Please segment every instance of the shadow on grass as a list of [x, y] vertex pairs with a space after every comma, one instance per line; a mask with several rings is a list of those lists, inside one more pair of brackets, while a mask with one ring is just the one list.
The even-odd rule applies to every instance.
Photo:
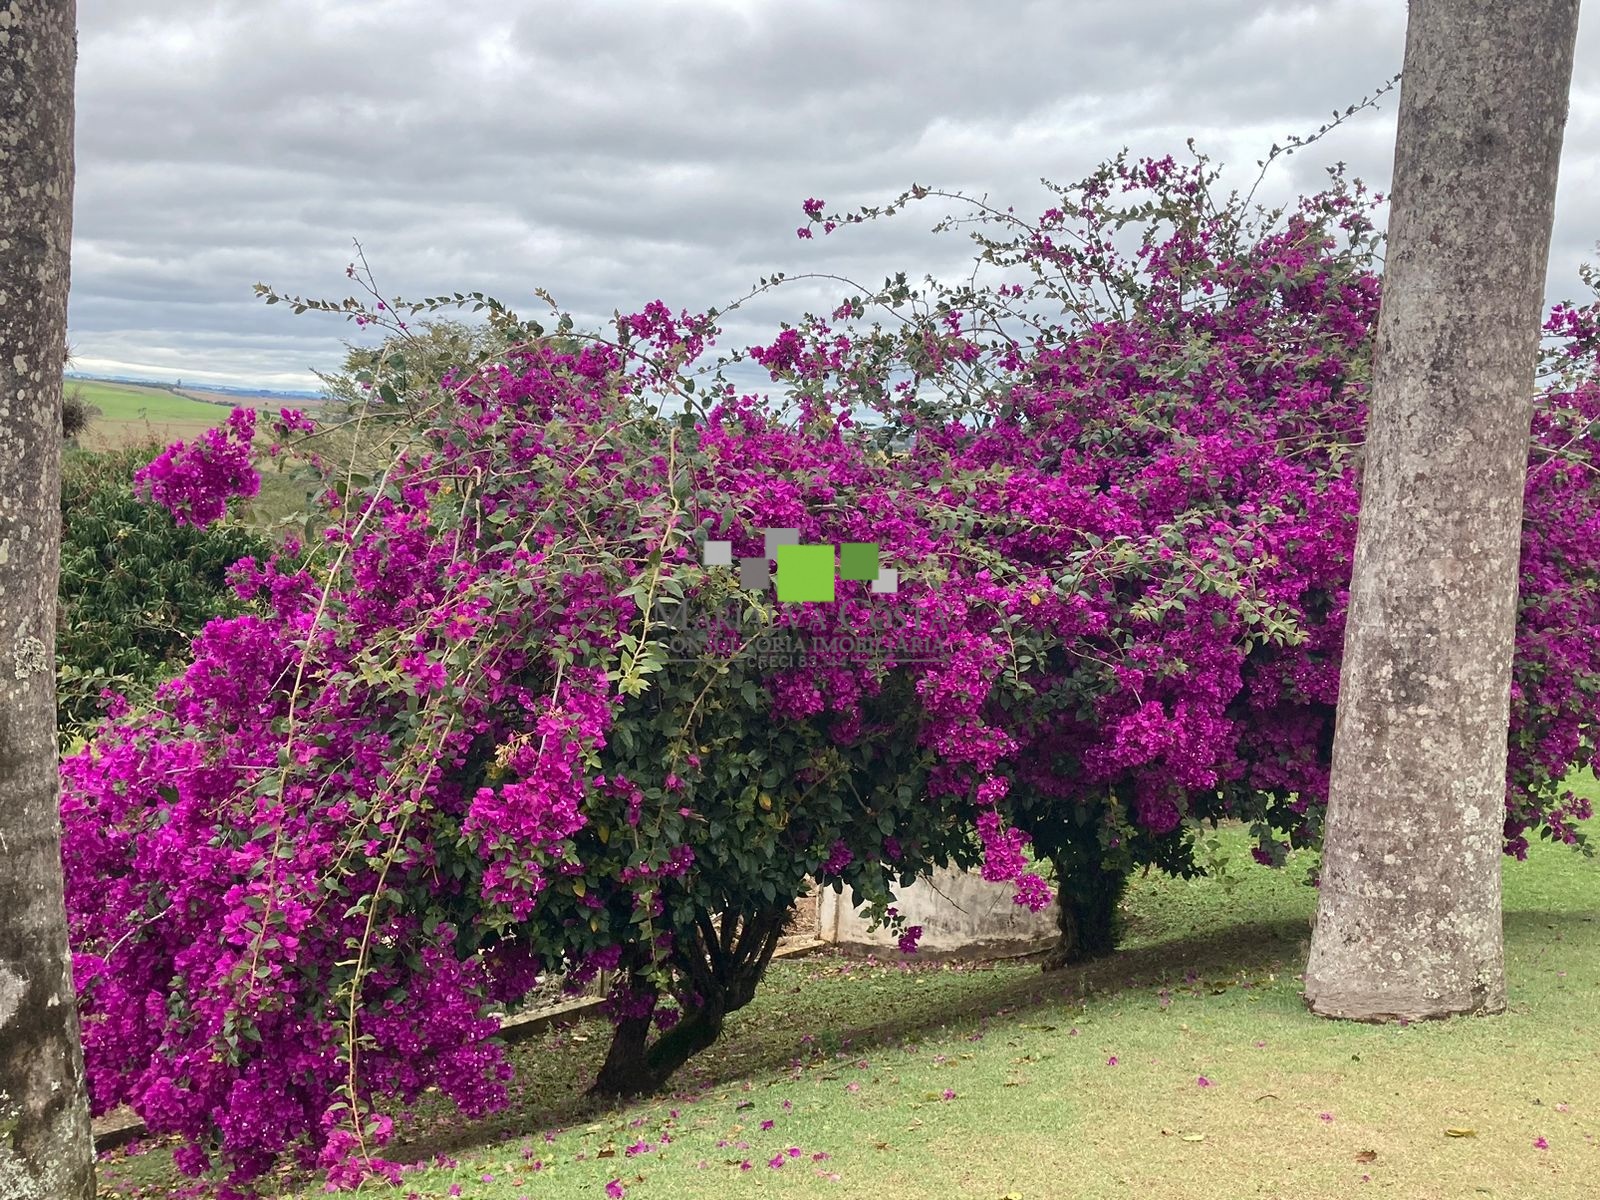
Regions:
[[[1045, 974], [1027, 960], [985, 964], [927, 964], [906, 970], [830, 953], [775, 964], [752, 1006], [733, 1017], [723, 1038], [679, 1073], [667, 1091], [640, 1103], [678, 1106], [756, 1098], [755, 1090], [794, 1081], [797, 1068], [827, 1078], [845, 1063], [893, 1047], [983, 1031], [997, 1018], [1023, 1026], [1031, 1016], [1064, 1026], [1075, 1008], [1093, 1017], [1120, 1003], [1155, 1003], [1154, 990], [1254, 988], [1278, 980], [1261, 998], [1286, 1011], [1298, 1009], [1294, 976], [1303, 969], [1310, 933], [1304, 917], [1261, 920], [1140, 945], [1100, 961]], [[604, 1020], [590, 1019], [507, 1048], [517, 1070], [509, 1108], [488, 1118], [466, 1119], [437, 1095], [423, 1098], [412, 1119], [401, 1120], [384, 1157], [403, 1162], [457, 1157], [495, 1144], [619, 1118], [617, 1105], [590, 1099], [583, 1092], [602, 1060], [611, 1032]], [[1523, 973], [1554, 944], [1571, 941], [1573, 951], [1599, 941], [1600, 909], [1522, 908], [1504, 914], [1508, 948]], [[144, 1180], [174, 1183], [169, 1153], [162, 1147], [136, 1171]], [[316, 1175], [286, 1172], [274, 1181], [286, 1189], [316, 1186]]]
[[[732, 1019], [724, 1038], [688, 1065], [656, 1099], [689, 1103], [752, 1079], [778, 1077], [800, 1065], [825, 1066], [840, 1049], [854, 1058], [882, 1048], [975, 1029], [998, 1017], [1026, 1018], [1031, 1011], [1109, 1004], [1118, 998], [1196, 979], [1239, 984], [1269, 974], [1294, 976], [1302, 970], [1311, 932], [1303, 919], [1255, 922], [1137, 947], [1098, 961], [1047, 973], [1027, 959], [953, 969], [947, 964], [913, 968], [926, 986], [906, 987], [901, 971], [831, 953], [775, 965], [752, 1006]], [[614, 1104], [592, 1100], [582, 1092], [603, 1056], [610, 1032], [605, 1022], [593, 1019], [512, 1050], [519, 1074], [509, 1110], [473, 1123], [441, 1113], [424, 1116], [396, 1149], [396, 1157], [452, 1154], [472, 1145], [595, 1121], [618, 1111]], [[1506, 938], [1511, 946], [1549, 941], [1550, 929], [1600, 922], [1600, 911], [1522, 909], [1505, 913]], [[873, 979], [889, 981], [875, 993]]]
[[1521, 909], [1514, 911], [1508, 911], [1503, 914], [1503, 928], [1507, 943], [1524, 938], [1531, 940], [1542, 938], [1552, 929], [1559, 929], [1563, 925], [1572, 925], [1600, 923], [1600, 909], [1584, 910], [1570, 910]]
[[[829, 953], [774, 965], [753, 1005], [731, 1019], [722, 1040], [687, 1065], [658, 1098], [690, 1103], [752, 1077], [773, 1076], [800, 1066], [832, 1063], [831, 1052], [819, 1061], [816, 1054], [847, 1047], [851, 1056], [979, 1026], [998, 1016], [1024, 1016], [1032, 1010], [1102, 1003], [1119, 994], [1176, 983], [1191, 977], [1232, 980], [1302, 968], [1309, 930], [1303, 920], [1257, 922], [1126, 950], [1099, 961], [1046, 973], [1028, 959], [951, 971], [947, 965], [912, 968], [928, 986], [905, 987], [902, 972]], [[451, 1156], [472, 1146], [595, 1121], [619, 1110], [615, 1104], [586, 1097], [583, 1090], [604, 1056], [610, 1026], [592, 1019], [512, 1048], [517, 1074], [510, 1108], [489, 1118], [470, 1122], [441, 1110], [421, 1111], [417, 1123], [402, 1127], [387, 1154], [398, 1160]], [[896, 981], [876, 998], [869, 989], [876, 977]], [[892, 1004], [892, 1015], [873, 1013], [874, 1001]], [[792, 1015], [781, 1006], [799, 996]]]

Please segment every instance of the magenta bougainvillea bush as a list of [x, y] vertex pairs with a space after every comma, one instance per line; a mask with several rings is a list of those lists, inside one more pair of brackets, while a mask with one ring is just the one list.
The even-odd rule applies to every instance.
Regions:
[[[305, 539], [232, 569], [247, 614], [211, 623], [194, 642], [192, 664], [136, 711], [113, 699], [98, 735], [62, 767], [65, 862], [91, 1088], [97, 1109], [131, 1103], [154, 1132], [182, 1135], [181, 1166], [241, 1189], [286, 1153], [325, 1167], [334, 1186], [397, 1170], [380, 1156], [393, 1109], [435, 1086], [470, 1114], [504, 1103], [508, 1070], [492, 1014], [551, 973], [582, 982], [607, 970], [615, 1038], [595, 1088], [617, 1094], [656, 1088], [750, 998], [807, 878], [849, 887], [914, 947], [893, 890], [936, 863], [974, 864], [1038, 908], [1059, 888], [1071, 953], [1106, 950], [1117, 889], [1136, 866], [1193, 872], [1199, 823], [1234, 816], [1252, 824], [1263, 861], [1318, 838], [1359, 491], [1364, 406], [1380, 283], [1374, 197], [1335, 171], [1325, 191], [1275, 213], [1218, 192], [1208, 163], [1120, 158], [1068, 189], [1036, 220], [949, 197], [993, 279], [846, 289], [837, 308], [715, 362], [716, 318], [650, 305], [599, 337], [519, 322], [490, 303], [505, 349], [408, 392], [380, 375], [355, 420], [403, 424], [404, 448], [378, 477], [361, 479], [318, 456], [328, 429], [288, 411], [272, 434], [326, 483]], [[1596, 307], [1556, 309], [1531, 448], [1507, 806], [1507, 850], [1521, 852], [1531, 831], [1573, 842], [1586, 811], [1561, 782], [1592, 755], [1599, 624]], [[255, 486], [249, 419], [151, 463], [141, 484], [182, 519], [204, 523]], [[840, 570], [831, 598], [785, 601], [779, 529], [800, 547], [876, 547], [873, 571]], [[402, 305], [349, 301], [324, 307], [405, 335]], [[809, 200], [802, 234], [832, 233], [890, 210], [836, 214]], [[735, 387], [735, 359], [765, 369], [771, 388]], [[777, 557], [778, 589], [734, 564]], [[889, 209], [940, 198], [919, 187]]]
[[[1032, 221], [954, 196], [967, 210], [941, 227], [972, 226], [982, 263], [1010, 271], [1013, 283], [913, 291], [898, 279], [784, 335], [780, 377], [800, 388], [849, 388], [894, 430], [992, 472], [964, 495], [974, 541], [1009, 560], [1080, 585], [1098, 624], [1049, 627], [1053, 646], [1021, 701], [996, 688], [990, 715], [1014, 742], [1001, 816], [1026, 834], [1059, 875], [1066, 955], [1108, 950], [1115, 900], [1134, 866], [1194, 871], [1194, 821], [1234, 816], [1252, 824], [1259, 861], [1281, 863], [1286, 845], [1314, 845], [1320, 836], [1358, 501], [1365, 401], [1382, 275], [1374, 212], [1381, 199], [1332, 169], [1328, 188], [1282, 212], [1255, 213], [1235, 194], [1219, 202], [1208, 163], [1115, 159]], [[1507, 788], [1506, 850], [1521, 856], [1531, 833], [1579, 845], [1588, 803], [1565, 787], [1572, 769], [1590, 763], [1600, 664], [1589, 630], [1597, 613], [1596, 532], [1597, 307], [1561, 305], [1550, 313], [1533, 425]], [[886, 208], [829, 216], [814, 202], [806, 214], [825, 234], [933, 197], [917, 187]], [[834, 327], [876, 308], [913, 317], [843, 338]], [[1083, 566], [1117, 567], [1085, 585]], [[896, 387], [881, 386], [886, 363], [899, 370]]]

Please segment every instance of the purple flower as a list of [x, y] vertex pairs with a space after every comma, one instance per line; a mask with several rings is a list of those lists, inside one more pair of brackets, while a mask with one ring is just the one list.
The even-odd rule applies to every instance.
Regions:
[[206, 527], [225, 514], [229, 499], [254, 497], [260, 490], [260, 477], [250, 463], [256, 416], [254, 409], [235, 408], [222, 428], [209, 429], [192, 443], [176, 442], [134, 475], [134, 483], [143, 496], [167, 509], [178, 523]]

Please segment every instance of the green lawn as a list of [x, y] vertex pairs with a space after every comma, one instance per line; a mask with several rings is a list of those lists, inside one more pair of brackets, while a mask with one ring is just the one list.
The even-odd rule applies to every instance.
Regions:
[[[1031, 965], [889, 967], [822, 956], [776, 964], [756, 1003], [737, 1017], [723, 1042], [686, 1068], [676, 1095], [614, 1111], [588, 1107], [580, 1091], [603, 1050], [606, 1029], [591, 1024], [514, 1048], [520, 1072], [512, 1111], [473, 1124], [425, 1104], [387, 1153], [397, 1161], [435, 1164], [410, 1172], [394, 1197], [601, 1197], [612, 1179], [635, 1200], [714, 1196], [1235, 1199], [1239, 1197], [1575, 1197], [1592, 1195], [1600, 1165], [1600, 1065], [1600, 866], [1566, 849], [1541, 845], [1505, 871], [1511, 1010], [1499, 1017], [1393, 1027], [1344, 1025], [1310, 1017], [1298, 994], [1315, 895], [1304, 883], [1309, 855], [1276, 872], [1250, 864], [1238, 833], [1222, 835], [1239, 862], [1232, 880], [1139, 879], [1130, 892], [1128, 949], [1091, 968], [1044, 975]], [[165, 1196], [174, 1182], [161, 1149], [102, 1163], [104, 1195]], [[321, 1196], [319, 1184], [285, 1176], [277, 1185], [284, 1196]]]

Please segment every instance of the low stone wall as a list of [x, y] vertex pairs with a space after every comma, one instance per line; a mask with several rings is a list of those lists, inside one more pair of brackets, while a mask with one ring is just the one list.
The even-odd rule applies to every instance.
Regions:
[[[1053, 903], [1038, 914], [1014, 902], [1014, 885], [989, 883], [976, 873], [941, 867], [930, 877], [898, 891], [896, 905], [909, 924], [923, 927], [918, 954], [951, 957], [994, 958], [1026, 955], [1052, 949], [1059, 937], [1057, 906]], [[831, 887], [818, 892], [818, 938], [843, 950], [900, 958], [896, 934], [887, 927], [871, 931], [869, 918], [851, 906], [848, 897]]]

